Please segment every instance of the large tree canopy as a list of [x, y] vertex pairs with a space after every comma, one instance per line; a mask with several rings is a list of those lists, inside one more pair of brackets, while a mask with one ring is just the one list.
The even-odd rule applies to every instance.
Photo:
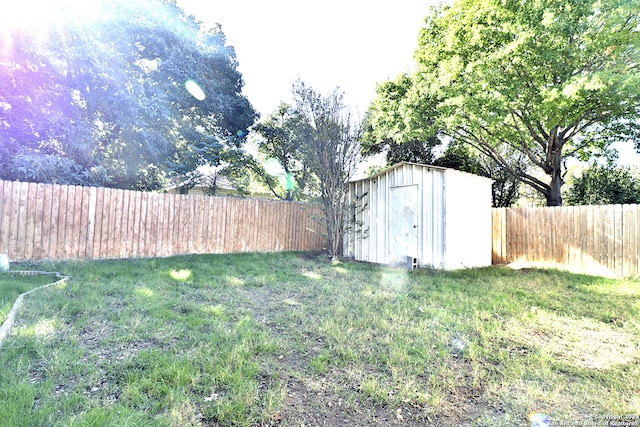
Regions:
[[76, 14], [74, 9], [68, 7], [46, 25], [29, 28], [8, 25], [0, 29], [0, 178], [78, 184], [98, 184], [126, 188], [157, 188], [165, 175], [187, 176], [200, 166], [208, 164], [217, 166], [225, 156], [225, 151], [238, 149], [257, 115], [241, 92], [243, 84], [233, 48], [225, 46], [225, 37], [219, 28], [205, 29], [170, 1], [156, 0], [135, 1], [98, 2], [92, 5], [90, 16]]
[[[452, 5], [434, 9], [421, 33], [416, 54], [417, 69], [406, 97], [412, 101], [404, 104], [403, 123], [421, 125], [415, 116], [425, 114], [435, 118], [432, 126], [457, 140], [467, 143], [494, 159], [504, 169], [545, 196], [548, 205], [560, 205], [565, 159], [571, 156], [588, 157], [613, 141], [633, 138], [637, 136], [640, 94], [640, 0], [532, 0], [458, 0]], [[501, 153], [514, 151], [524, 155], [531, 166], [526, 170], [519, 170]], [[417, 100], [421, 100], [419, 106], [410, 107]]]
[[435, 158], [433, 149], [441, 144], [434, 127], [434, 117], [433, 112], [435, 105], [429, 105], [424, 97], [412, 90], [414, 81], [410, 75], [401, 74], [395, 80], [382, 83], [376, 89], [376, 97], [370, 106], [365, 119], [363, 132], [362, 151], [365, 156], [386, 152], [387, 163], [391, 165], [401, 161], [406, 161], [418, 163], [432, 163]]

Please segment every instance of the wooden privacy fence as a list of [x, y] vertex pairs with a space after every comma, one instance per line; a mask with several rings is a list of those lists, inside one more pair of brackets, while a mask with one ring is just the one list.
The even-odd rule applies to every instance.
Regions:
[[527, 265], [562, 268], [571, 271], [608, 276], [626, 277], [640, 275], [639, 255], [640, 213], [639, 205], [608, 205], [602, 206], [549, 207], [537, 208], [493, 208], [493, 263], [520, 263]]
[[10, 261], [39, 260], [130, 258], [143, 257], [163, 257], [182, 254], [287, 251], [310, 251], [322, 249], [325, 245], [321, 225], [314, 219], [321, 216], [321, 206], [313, 204], [219, 197], [192, 196], [141, 192], [113, 189], [0, 181], [0, 253], [9, 255]]

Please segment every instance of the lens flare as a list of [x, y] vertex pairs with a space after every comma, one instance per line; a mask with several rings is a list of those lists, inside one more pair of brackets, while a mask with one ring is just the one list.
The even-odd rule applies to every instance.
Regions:
[[195, 98], [200, 101], [201, 101], [205, 100], [206, 96], [204, 92], [200, 86], [194, 81], [193, 80], [189, 80], [185, 83], [185, 87], [188, 92]]
[[548, 415], [544, 414], [545, 413], [534, 412], [530, 412], [529, 414], [529, 418], [531, 427], [550, 427], [551, 425], [551, 420]]

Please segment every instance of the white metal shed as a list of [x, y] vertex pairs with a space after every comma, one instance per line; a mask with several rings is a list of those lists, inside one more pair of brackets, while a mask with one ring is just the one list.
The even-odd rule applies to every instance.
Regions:
[[491, 179], [447, 168], [403, 162], [390, 167], [375, 175], [364, 179], [349, 182], [348, 195], [349, 212], [347, 216], [344, 240], [344, 254], [357, 260], [385, 264], [406, 263], [408, 258], [417, 265], [446, 269], [487, 266], [491, 264], [492, 217], [491, 212]]

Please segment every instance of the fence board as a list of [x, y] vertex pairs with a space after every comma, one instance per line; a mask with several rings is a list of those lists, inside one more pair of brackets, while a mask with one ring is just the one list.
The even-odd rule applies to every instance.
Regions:
[[149, 200], [149, 193], [145, 192], [140, 193], [140, 223], [138, 245], [138, 257], [150, 257], [149, 247], [150, 235], [150, 223]]
[[192, 209], [191, 207], [193, 202], [192, 199], [185, 196], [181, 197], [180, 218], [180, 227], [181, 237], [179, 242], [180, 246], [179, 253], [184, 254], [189, 253], [190, 249], [190, 246], [192, 246], [191, 238], [192, 214]]
[[492, 264], [498, 264], [502, 263], [501, 256], [499, 249], [501, 244], [501, 235], [500, 231], [501, 225], [501, 209], [494, 209], [492, 212], [492, 237], [493, 235], [492, 244]]
[[633, 276], [636, 274], [634, 265], [633, 264], [633, 260], [636, 255], [636, 250], [634, 242], [631, 237], [636, 224], [636, 214], [633, 206], [629, 205], [622, 205], [622, 271], [621, 276]]
[[33, 259], [34, 240], [36, 213], [36, 194], [37, 184], [29, 183], [27, 193], [25, 207], [27, 214], [25, 229], [24, 228], [26, 234], [25, 238], [24, 255], [26, 258]]
[[131, 245], [130, 224], [131, 209], [130, 208], [130, 192], [123, 190], [121, 196], [121, 225], [120, 234], [118, 237], [119, 245], [119, 257], [124, 258], [128, 257], [128, 251]]
[[631, 212], [628, 217], [632, 224], [631, 227], [631, 232], [629, 235], [629, 239], [631, 242], [629, 254], [631, 259], [630, 261], [629, 276], [640, 276], [640, 265], [638, 261], [638, 257], [640, 254], [640, 244], [638, 241], [638, 236], [640, 236], [640, 222], [638, 216], [640, 213], [640, 208], [637, 204], [630, 207]]
[[137, 192], [130, 192], [130, 208], [131, 212], [130, 223], [130, 234], [131, 238], [130, 253], [129, 257], [139, 257], [140, 230], [141, 222], [141, 194]]
[[612, 211], [609, 206], [599, 206], [594, 209], [594, 214], [597, 213], [599, 219], [596, 224], [594, 216], [594, 225], [597, 224], [600, 234], [598, 240], [594, 240], [594, 245], [600, 248], [600, 260], [599, 264], [604, 268], [608, 270], [612, 270], [613, 258], [612, 260], [611, 239], [611, 234], [613, 234], [613, 224]]
[[106, 213], [106, 219], [103, 223], [102, 233], [103, 237], [101, 245], [102, 248], [101, 253], [101, 257], [106, 258], [115, 258], [115, 251], [116, 247], [114, 243], [116, 235], [114, 231], [116, 227], [115, 224], [116, 198], [115, 199], [116, 190], [112, 189], [107, 189], [105, 192], [105, 205], [107, 206]]
[[48, 254], [56, 253], [58, 245], [58, 218], [60, 203], [60, 185], [53, 185], [50, 192], [51, 202], [51, 210], [49, 213], [49, 219], [50, 223], [47, 231], [49, 239], [49, 244], [47, 250], [41, 257], [46, 258]]
[[140, 194], [141, 199], [140, 202], [140, 210], [141, 214], [140, 218], [139, 241], [139, 250], [138, 257], [150, 257], [149, 244], [151, 231], [150, 226], [149, 209], [149, 193], [144, 192]]
[[270, 237], [271, 235], [271, 247], [274, 251], [278, 251], [282, 248], [281, 244], [282, 240], [279, 234], [278, 225], [278, 218], [276, 218], [277, 212], [276, 214], [274, 205], [269, 205], [267, 213], [267, 226], [270, 231], [271, 229]]
[[11, 202], [13, 199], [11, 196], [11, 182], [0, 182], [0, 253], [5, 254], [9, 254], [9, 232], [11, 228], [11, 221], [12, 217], [11, 212]]
[[223, 232], [225, 212], [225, 204], [226, 198], [214, 198], [211, 203], [212, 214], [213, 218], [213, 231], [214, 247], [212, 251], [214, 253], [221, 253], [223, 245]]
[[615, 230], [613, 238], [613, 263], [614, 275], [619, 276], [623, 276], [623, 261], [624, 257], [623, 250], [623, 241], [624, 237], [623, 230], [623, 216], [622, 218], [623, 209], [622, 205], [615, 205], [613, 208], [615, 213], [614, 220], [614, 226]]
[[[19, 183], [16, 188], [19, 198], [16, 207], [15, 215], [19, 219], [18, 223], [18, 227], [14, 236], [14, 252], [24, 259], [26, 254], [25, 250], [27, 239], [27, 225], [28, 217], [27, 213], [28, 193], [28, 183]], [[19, 242], [25, 242], [22, 244]]]
[[205, 219], [205, 249], [206, 253], [210, 253], [214, 252], [215, 244], [214, 219], [214, 212], [212, 208], [213, 197], [207, 197], [205, 203], [205, 208], [206, 212]]
[[96, 203], [97, 191], [97, 187], [91, 187], [89, 188], [83, 188], [83, 199], [82, 206], [83, 212], [82, 216], [83, 220], [82, 224], [85, 226], [82, 239], [83, 250], [80, 257], [91, 259], [93, 255], [93, 248], [95, 232]]
[[162, 233], [162, 244], [163, 248], [160, 254], [162, 256], [170, 256], [174, 253], [171, 245], [173, 245], [173, 203], [175, 198], [168, 195], [163, 195], [162, 200], [163, 206], [162, 224], [163, 222]]
[[160, 194], [154, 193], [148, 193], [149, 201], [149, 206], [147, 215], [149, 224], [148, 247], [148, 257], [157, 256], [158, 252], [159, 236], [160, 233], [159, 226], [161, 222], [161, 216], [158, 214]]
[[66, 212], [66, 199], [68, 187], [64, 186], [56, 186], [54, 189], [54, 193], [57, 197], [57, 205], [52, 207], [52, 214], [56, 223], [56, 233], [55, 239], [55, 245], [52, 246], [51, 253], [53, 259], [63, 259], [65, 230]]
[[194, 252], [200, 254], [205, 253], [206, 249], [206, 240], [205, 209], [206, 204], [205, 204], [207, 196], [200, 196], [195, 199], [194, 208], [195, 219], [194, 224]]
[[555, 207], [551, 208], [519, 208], [493, 209], [493, 263], [521, 261], [537, 265], [556, 267], [574, 271], [621, 277], [640, 275], [639, 259], [640, 255], [640, 246], [638, 239], [640, 232], [640, 210], [638, 205], [612, 205], [606, 206]]
[[185, 254], [190, 253], [194, 253], [194, 234], [195, 212], [195, 203], [198, 197], [199, 196], [192, 197], [188, 197], [184, 196], [183, 200], [185, 208], [185, 215], [183, 218], [183, 229], [185, 233], [185, 241], [183, 247], [182, 253]]
[[68, 212], [66, 217], [67, 223], [67, 241], [65, 246], [66, 254], [66, 258], [71, 259], [77, 258], [79, 255], [79, 247], [78, 249], [80, 229], [79, 231], [80, 220], [79, 215], [76, 214], [77, 210], [81, 204], [80, 199], [81, 195], [78, 193], [79, 187], [74, 186], [69, 188], [67, 200], [67, 206]]
[[43, 184], [36, 184], [34, 190], [34, 199], [31, 208], [34, 212], [34, 216], [33, 245], [33, 249], [32, 258], [38, 260], [42, 259], [43, 249], [42, 240], [43, 242], [43, 229], [45, 220], [44, 217], [45, 204], [44, 191], [45, 189]]
[[500, 248], [499, 246], [501, 261], [499, 262], [503, 263], [507, 262], [507, 255], [506, 249], [507, 245], [506, 236], [506, 208], [503, 208], [500, 216], [501, 218], [501, 224], [499, 230], [500, 236]]
[[165, 231], [166, 227], [165, 195], [161, 194], [156, 194], [156, 202], [157, 230], [156, 253], [160, 256], [164, 256], [164, 244], [166, 235]]
[[568, 216], [569, 230], [567, 240], [568, 261], [569, 265], [575, 265], [579, 264], [580, 260], [580, 252], [575, 246], [572, 242], [576, 242], [580, 235], [580, 223], [579, 218], [576, 214], [577, 208], [575, 207], [569, 207], [567, 211], [568, 211]]
[[262, 213], [258, 217], [258, 224], [256, 228], [257, 238], [260, 246], [267, 248], [272, 251], [273, 245], [273, 239], [268, 239], [266, 232], [269, 226], [267, 221], [269, 217], [267, 213], [268, 212], [269, 204], [264, 201], [260, 200], [257, 208], [259, 213]]
[[101, 256], [100, 250], [102, 238], [103, 209], [97, 208], [105, 205], [104, 198], [104, 188], [97, 188], [95, 197], [96, 203], [96, 210], [94, 215], [93, 230], [93, 244], [92, 259], [99, 259]]
[[112, 189], [0, 181], [0, 253], [8, 253], [11, 261], [35, 260], [92, 259], [169, 256], [178, 254], [199, 253], [224, 253], [253, 251], [322, 250], [325, 242], [318, 223], [312, 217], [321, 215], [320, 205], [223, 197], [188, 196], [138, 192]]
[[186, 237], [185, 231], [183, 226], [184, 216], [186, 215], [184, 201], [184, 197], [182, 195], [176, 198], [174, 208], [174, 240], [173, 244], [174, 250], [174, 255], [183, 254], [183, 250], [184, 241]]
[[121, 246], [122, 227], [123, 215], [123, 190], [114, 190], [113, 194], [112, 205], [113, 212], [112, 233], [113, 237], [111, 243], [110, 258], [117, 258], [120, 256]]
[[596, 254], [594, 253], [592, 244], [595, 238], [594, 221], [594, 206], [584, 206], [584, 212], [582, 241], [582, 264], [581, 262], [582, 269], [586, 270], [591, 265], [600, 261], [596, 259]]
[[225, 244], [223, 248], [227, 248], [227, 250], [223, 249], [223, 252], [237, 252], [238, 250], [237, 239], [233, 238], [235, 231], [236, 222], [235, 213], [235, 204], [229, 199], [225, 201], [226, 208], [225, 213], [224, 238]]
[[640, 241], [637, 240], [640, 236], [640, 205], [634, 205], [635, 214], [631, 213], [634, 217], [635, 221], [635, 228], [629, 231], [634, 234], [629, 238], [633, 239], [633, 243], [631, 246], [633, 252], [631, 256], [632, 257], [631, 262], [634, 266], [635, 274], [632, 276], [640, 276]]
[[116, 231], [120, 229], [119, 219], [118, 193], [118, 189], [108, 189], [108, 195], [109, 203], [108, 228], [106, 242], [107, 247], [102, 256], [104, 258], [110, 259], [117, 258], [119, 249], [118, 240], [118, 235]]

